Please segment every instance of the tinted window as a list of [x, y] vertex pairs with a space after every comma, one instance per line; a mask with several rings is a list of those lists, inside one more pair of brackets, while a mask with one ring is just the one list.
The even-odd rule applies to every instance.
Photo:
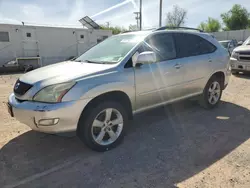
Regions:
[[0, 42], [9, 42], [9, 33], [7, 32], [0, 32]]
[[174, 33], [176, 43], [177, 55], [177, 57], [181, 58], [184, 57], [196, 56], [199, 55], [211, 53], [215, 51], [216, 49], [216, 47], [212, 44], [206, 40], [196, 35], [183, 33], [176, 33], [175, 35]]
[[168, 60], [176, 58], [176, 53], [175, 46], [172, 34], [158, 34], [151, 37], [147, 40], [146, 41], [152, 49], [156, 54], [158, 62], [159, 61], [161, 61]]

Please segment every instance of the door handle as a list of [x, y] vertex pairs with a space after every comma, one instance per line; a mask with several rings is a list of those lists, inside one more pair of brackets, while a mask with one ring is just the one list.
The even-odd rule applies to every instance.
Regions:
[[177, 69], [179, 69], [183, 66], [182, 65], [178, 63], [173, 66]]

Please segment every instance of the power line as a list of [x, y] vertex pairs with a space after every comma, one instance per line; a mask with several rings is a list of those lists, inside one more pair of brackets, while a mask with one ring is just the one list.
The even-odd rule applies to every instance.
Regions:
[[142, 30], [142, 0], [140, 0], [140, 11], [139, 9], [140, 15], [140, 30]]

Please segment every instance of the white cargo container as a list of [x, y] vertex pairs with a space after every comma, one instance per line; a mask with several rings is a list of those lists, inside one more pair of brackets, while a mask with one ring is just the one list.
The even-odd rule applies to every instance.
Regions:
[[6, 63], [16, 61], [22, 65], [26, 64], [27, 65], [31, 64], [35, 67], [35, 64], [40, 64], [36, 66], [43, 66], [66, 60], [80, 55], [91, 47], [95, 45], [103, 40], [108, 37], [112, 35], [112, 32], [107, 30], [101, 30], [78, 28], [49, 27], [37, 26], [15, 25], [7, 24], [0, 24], [0, 67], [6, 65]]

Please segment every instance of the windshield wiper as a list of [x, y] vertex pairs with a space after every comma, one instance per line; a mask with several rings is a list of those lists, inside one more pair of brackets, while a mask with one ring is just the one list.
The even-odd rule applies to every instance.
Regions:
[[105, 62], [99, 61], [85, 60], [81, 62], [93, 63], [98, 64], [108, 64]]
[[84, 62], [81, 60], [73, 60], [76, 62]]
[[87, 60], [75, 60], [75, 62], [84, 62], [88, 63], [101, 64], [111, 64], [112, 62], [112, 64], [116, 62], [101, 61], [97, 61]]

